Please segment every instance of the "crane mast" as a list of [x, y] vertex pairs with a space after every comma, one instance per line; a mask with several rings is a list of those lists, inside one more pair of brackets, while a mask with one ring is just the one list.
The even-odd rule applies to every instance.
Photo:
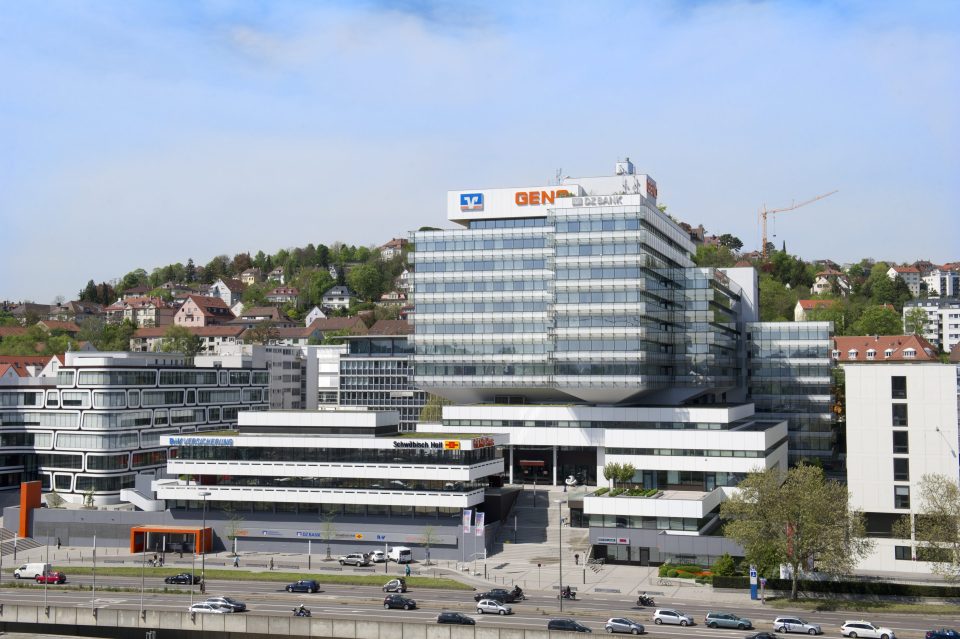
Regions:
[[838, 190], [834, 190], [829, 192], [799, 203], [791, 204], [790, 206], [781, 208], [767, 210], [765, 203], [763, 208], [760, 212], [760, 216], [762, 223], [762, 242], [761, 251], [762, 259], [766, 260], [768, 256], [767, 243], [767, 220], [768, 216], [797, 209], [812, 203], [830, 196], [838, 192]]

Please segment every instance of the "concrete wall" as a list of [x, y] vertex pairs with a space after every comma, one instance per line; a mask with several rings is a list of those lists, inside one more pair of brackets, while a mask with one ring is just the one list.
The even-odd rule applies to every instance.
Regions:
[[157, 639], [195, 637], [226, 639], [229, 633], [243, 633], [251, 639], [280, 636], [343, 639], [540, 639], [577, 634], [545, 631], [546, 617], [543, 630], [530, 630], [484, 626], [463, 626], [400, 622], [381, 622], [358, 619], [306, 618], [233, 614], [218, 615], [198, 614], [192, 617], [189, 612], [161, 612], [148, 610], [142, 619], [138, 610], [99, 609], [95, 612], [88, 608], [71, 608], [50, 607], [48, 614], [42, 606], [5, 605], [0, 608], [0, 630], [7, 631], [73, 634], [78, 632], [84, 636], [143, 637], [146, 630], [157, 630]]

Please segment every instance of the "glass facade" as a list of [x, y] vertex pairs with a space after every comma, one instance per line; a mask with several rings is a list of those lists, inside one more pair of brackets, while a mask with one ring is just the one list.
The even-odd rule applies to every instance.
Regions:
[[373, 410], [397, 410], [400, 416], [400, 431], [413, 431], [426, 401], [426, 392], [412, 385], [410, 362], [412, 347], [407, 336], [380, 336], [356, 337], [349, 340], [348, 352], [340, 360], [340, 405], [368, 407]]
[[790, 464], [803, 460], [819, 459], [829, 469], [837, 455], [837, 442], [833, 409], [834, 397], [832, 382], [831, 337], [833, 329], [832, 322], [765, 322], [747, 324], [748, 356], [748, 398], [753, 401], [758, 415], [788, 420]]

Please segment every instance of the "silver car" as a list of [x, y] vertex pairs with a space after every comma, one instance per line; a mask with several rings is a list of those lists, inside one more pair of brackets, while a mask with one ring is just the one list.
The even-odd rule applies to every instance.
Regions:
[[676, 610], [670, 609], [657, 609], [653, 615], [653, 621], [657, 624], [670, 624], [683, 626], [694, 625], [694, 621], [693, 617]]
[[822, 634], [821, 625], [808, 623], [801, 618], [793, 617], [779, 617], [774, 620], [773, 625], [775, 631], [779, 632], [788, 633], [793, 632], [814, 635]]
[[190, 605], [189, 612], [194, 613], [201, 613], [224, 614], [232, 612], [232, 609], [221, 606], [220, 605], [206, 602], [201, 602]]
[[609, 633], [616, 633], [643, 634], [645, 630], [643, 625], [627, 618], [609, 618], [605, 625], [605, 630]]
[[476, 609], [479, 614], [484, 614], [489, 613], [493, 614], [506, 615], [512, 614], [512, 609], [510, 606], [493, 599], [481, 599], [476, 605]]

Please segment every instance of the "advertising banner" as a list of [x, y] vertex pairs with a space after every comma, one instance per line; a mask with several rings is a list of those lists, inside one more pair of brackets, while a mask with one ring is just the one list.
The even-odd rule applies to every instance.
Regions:
[[485, 517], [485, 513], [478, 511], [476, 514], [476, 537], [484, 537]]
[[472, 529], [471, 523], [472, 521], [472, 509], [465, 509], [463, 512], [463, 534], [470, 534]]

